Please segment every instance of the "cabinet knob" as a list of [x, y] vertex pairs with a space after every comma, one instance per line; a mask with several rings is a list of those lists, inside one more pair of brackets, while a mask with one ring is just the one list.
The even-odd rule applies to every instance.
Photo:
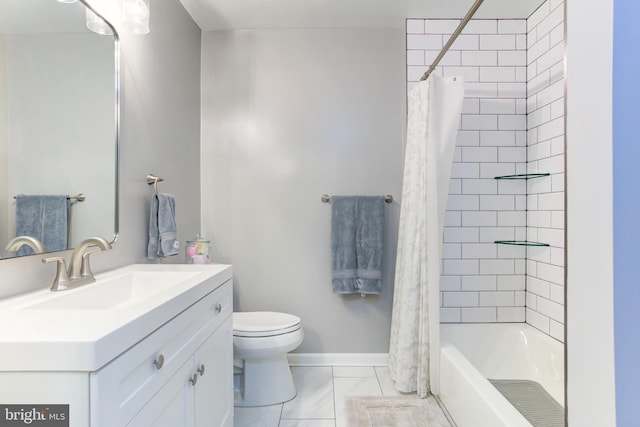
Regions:
[[222, 310], [222, 306], [219, 302], [217, 305], [216, 303], [215, 309], [216, 313], [220, 313]]
[[194, 386], [196, 385], [198, 377], [197, 374], [192, 374], [194, 375], [190, 378], [189, 382]]
[[205, 365], [203, 364], [201, 364], [199, 368], [198, 367], [197, 372], [201, 375], [199, 376], [203, 376], [205, 372]]
[[153, 362], [156, 367], [157, 370], [159, 370], [163, 367], [164, 363], [164, 357], [161, 353]]

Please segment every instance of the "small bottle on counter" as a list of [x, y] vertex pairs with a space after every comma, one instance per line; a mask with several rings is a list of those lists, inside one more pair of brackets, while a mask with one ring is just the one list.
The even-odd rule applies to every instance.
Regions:
[[209, 264], [210, 260], [209, 250], [210, 246], [210, 241], [202, 238], [200, 233], [198, 233], [195, 240], [187, 240], [185, 250], [185, 260], [187, 264]]

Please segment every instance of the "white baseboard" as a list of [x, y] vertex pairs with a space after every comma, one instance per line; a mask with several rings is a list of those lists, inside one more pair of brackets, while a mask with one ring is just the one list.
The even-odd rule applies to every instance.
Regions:
[[290, 366], [387, 366], [388, 362], [388, 353], [288, 353], [288, 359]]

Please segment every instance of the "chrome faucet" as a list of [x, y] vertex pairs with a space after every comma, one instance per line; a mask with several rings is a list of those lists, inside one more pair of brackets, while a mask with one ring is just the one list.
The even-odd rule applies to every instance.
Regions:
[[42, 243], [37, 239], [33, 237], [29, 236], [16, 236], [10, 241], [6, 247], [6, 250], [11, 251], [17, 251], [22, 245], [26, 245], [32, 248], [32, 249], [36, 254], [45, 252], [45, 249]]
[[56, 257], [46, 258], [41, 261], [45, 263], [57, 261], [57, 273], [51, 288], [52, 291], [56, 291], [70, 289], [86, 284], [95, 282], [95, 278], [90, 268], [89, 259], [90, 255], [94, 253], [105, 251], [112, 248], [111, 243], [100, 237], [91, 237], [82, 241], [75, 249], [70, 258], [68, 270], [65, 263], [65, 259], [61, 257]]

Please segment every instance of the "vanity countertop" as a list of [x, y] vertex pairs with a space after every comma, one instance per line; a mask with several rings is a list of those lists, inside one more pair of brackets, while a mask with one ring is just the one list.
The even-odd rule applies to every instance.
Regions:
[[194, 303], [232, 278], [232, 266], [219, 264], [199, 265], [173, 264], [135, 264], [96, 275], [97, 282], [66, 291], [51, 292], [48, 288], [0, 301], [0, 371], [96, 371], [135, 344], [189, 307]]

